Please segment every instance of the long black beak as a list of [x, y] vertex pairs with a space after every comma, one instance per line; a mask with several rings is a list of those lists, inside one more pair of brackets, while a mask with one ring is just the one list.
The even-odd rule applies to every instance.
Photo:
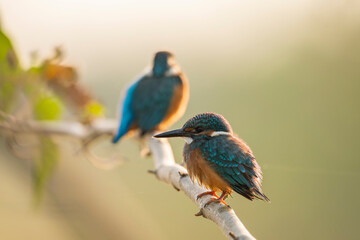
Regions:
[[175, 130], [174, 130], [166, 132], [153, 136], [153, 137], [158, 138], [162, 138], [179, 137], [190, 137], [190, 133], [188, 132], [186, 132], [181, 129], [177, 129]]

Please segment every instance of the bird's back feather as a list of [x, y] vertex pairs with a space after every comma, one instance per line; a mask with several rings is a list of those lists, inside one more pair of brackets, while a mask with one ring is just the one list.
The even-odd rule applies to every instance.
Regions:
[[[227, 182], [234, 191], [251, 200], [255, 198], [261, 199], [266, 201], [270, 201], [262, 192], [261, 187], [262, 173], [260, 168], [256, 161], [251, 149], [242, 140], [230, 135], [220, 135], [215, 137], [202, 137], [207, 139], [200, 141], [195, 141], [190, 145], [194, 145], [193, 148], [199, 147], [202, 156], [208, 163], [211, 168], [223, 179]], [[196, 142], [198, 142], [198, 146], [196, 146]]]
[[182, 84], [182, 79], [178, 76], [163, 76], [161, 77], [145, 76], [139, 83], [134, 90], [133, 95], [133, 99], [131, 102], [131, 109], [134, 115], [134, 122], [143, 134], [153, 129], [157, 129], [158, 125], [162, 122], [171, 106], [172, 101], [176, 87]]

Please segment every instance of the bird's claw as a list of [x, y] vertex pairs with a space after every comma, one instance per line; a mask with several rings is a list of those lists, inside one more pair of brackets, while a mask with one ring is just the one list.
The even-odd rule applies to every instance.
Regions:
[[208, 192], [204, 192], [198, 195], [197, 196], [197, 200], [200, 200], [198, 199], [206, 195], [211, 195], [217, 198], [219, 198], [214, 191], [206, 191]]
[[224, 199], [218, 198], [212, 198], [204, 205], [204, 209], [206, 207], [210, 204], [215, 202], [224, 204], [225, 206], [229, 206], [222, 200]]

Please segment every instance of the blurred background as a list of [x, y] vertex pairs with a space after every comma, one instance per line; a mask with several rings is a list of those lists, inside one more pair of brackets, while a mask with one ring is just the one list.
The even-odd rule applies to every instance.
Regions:
[[[358, 239], [360, 180], [359, 124], [360, 120], [360, 6], [359, 0], [223, 1], [175, 1], [155, 0], [151, 1], [79, 0], [0, 0], [1, 29], [10, 38], [22, 68], [28, 69], [52, 55], [54, 47], [61, 46], [64, 51], [62, 62], [76, 69], [80, 80], [103, 107], [104, 116], [114, 119], [121, 89], [152, 61], [153, 53], [161, 49], [170, 49], [190, 80], [190, 100], [185, 116], [171, 128], [180, 127], [190, 117], [199, 112], [211, 111], [219, 113], [229, 120], [235, 132], [250, 145], [264, 173], [263, 190], [271, 200], [270, 204], [258, 201], [251, 202], [235, 193], [228, 201], [250, 232], [258, 239]], [[70, 139], [55, 139], [59, 146], [56, 167], [47, 181], [41, 206], [33, 207], [33, 181], [32, 160], [18, 160], [7, 149], [5, 141], [1, 139], [0, 156], [0, 225], [1, 239], [88, 239], [224, 239], [223, 235], [214, 223], [192, 215], [198, 210], [185, 195], [158, 181], [145, 171], [154, 168], [151, 159], [142, 159], [135, 144], [130, 139], [114, 147], [104, 142], [104, 149], [110, 152], [121, 152], [128, 160], [122, 166], [110, 171], [99, 170], [83, 158], [77, 156]], [[171, 140], [177, 162], [181, 162], [182, 140]], [[37, 119], [43, 119], [40, 106], [37, 113]], [[41, 143], [43, 147], [53, 144], [43, 139]]]

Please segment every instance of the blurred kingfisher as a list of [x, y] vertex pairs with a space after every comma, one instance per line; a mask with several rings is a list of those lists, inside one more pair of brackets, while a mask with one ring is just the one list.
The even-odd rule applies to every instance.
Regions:
[[160, 51], [155, 54], [154, 61], [152, 69], [144, 74], [136, 81], [129, 86], [125, 92], [121, 106], [119, 110], [119, 126], [113, 137], [113, 143], [118, 142], [121, 137], [135, 130], [139, 130], [141, 137], [150, 132], [157, 130], [164, 130], [176, 121], [183, 115], [187, 105], [189, 95], [187, 79], [180, 69], [180, 67], [175, 63], [173, 54], [167, 51]]
[[[238, 193], [251, 201], [255, 198], [267, 201], [270, 201], [262, 192], [261, 187], [262, 173], [251, 150], [244, 141], [234, 135], [231, 127], [227, 120], [220, 115], [213, 113], [203, 113], [195, 116], [187, 121], [181, 129], [166, 132], [153, 136], [157, 138], [183, 137], [186, 142], [183, 151], [183, 158], [187, 168], [190, 177], [194, 182], [195, 178], [201, 185], [211, 190], [210, 191], [199, 194], [198, 198], [208, 194], [215, 196], [217, 198], [212, 198], [206, 205], [212, 202], [220, 202], [226, 205], [223, 199], [233, 191]], [[216, 192], [223, 192], [219, 198], [216, 194]]]

